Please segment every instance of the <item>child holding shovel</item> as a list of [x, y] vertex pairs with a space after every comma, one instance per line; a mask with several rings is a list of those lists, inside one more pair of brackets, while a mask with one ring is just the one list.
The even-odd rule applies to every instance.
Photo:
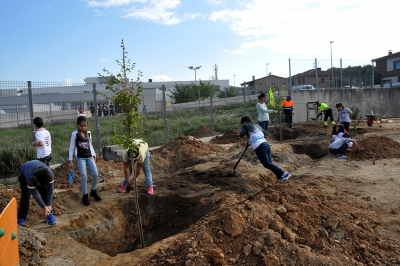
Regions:
[[270, 145], [268, 143], [265, 139], [265, 132], [260, 126], [253, 124], [249, 116], [242, 116], [241, 121], [242, 129], [239, 134], [241, 138], [242, 137], [247, 136], [248, 140], [250, 144], [253, 148], [258, 158], [263, 166], [273, 172], [276, 176], [278, 180], [288, 180], [290, 176], [290, 173], [284, 171], [280, 168], [274, 164], [272, 162]]

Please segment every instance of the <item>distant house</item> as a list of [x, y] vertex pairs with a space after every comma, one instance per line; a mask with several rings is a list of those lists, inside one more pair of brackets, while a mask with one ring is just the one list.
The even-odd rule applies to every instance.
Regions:
[[397, 85], [397, 83], [400, 83], [400, 52], [394, 53], [393, 54], [391, 50], [389, 50], [388, 55], [383, 57], [378, 58], [372, 61], [376, 62], [376, 67], [377, 71], [381, 73], [383, 77], [382, 80], [384, 85], [385, 84], [390, 84]]
[[274, 75], [270, 75], [257, 79], [253, 76], [252, 80], [244, 83], [248, 86], [250, 90], [250, 94], [253, 94], [268, 93], [269, 89], [270, 88], [271, 88], [275, 91], [280, 90], [278, 91], [286, 90], [288, 83], [288, 79], [286, 78]]
[[[295, 86], [304, 85], [311, 85], [316, 88], [329, 88], [330, 86], [331, 72], [329, 71], [324, 71], [320, 69], [322, 68], [317, 68], [317, 73], [315, 69], [311, 69], [301, 73], [292, 76], [292, 82], [291, 87]], [[340, 76], [335, 76], [335, 72], [334, 75], [334, 88], [336, 83], [337, 78], [340, 78]], [[317, 84], [317, 75], [318, 77], [318, 87]]]

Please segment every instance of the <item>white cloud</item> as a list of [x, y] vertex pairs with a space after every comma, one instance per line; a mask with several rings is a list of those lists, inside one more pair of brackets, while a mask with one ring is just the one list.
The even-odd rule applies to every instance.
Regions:
[[104, 63], [105, 62], [108, 60], [104, 59], [100, 59], [100, 62]]
[[157, 76], [152, 76], [152, 81], [154, 82], [169, 81], [173, 81], [173, 79], [172, 79], [166, 75], [155, 75]]
[[223, 0], [208, 0], [206, 1], [213, 5], [219, 6], [220, 5], [224, 2], [226, 1]]
[[[388, 38], [396, 38], [400, 41], [398, 34], [400, 28], [397, 22], [398, 16], [394, 1], [388, 0], [375, 1], [371, 0], [339, 0], [335, 1], [315, 0], [311, 2], [288, 0], [283, 0], [279, 2], [274, 2], [262, 0], [252, 0], [243, 5], [243, 9], [226, 9], [214, 12], [208, 17], [212, 21], [219, 21], [227, 24], [232, 31], [238, 35], [244, 37], [244, 43], [240, 46], [245, 49], [256, 48], [266, 48], [273, 52], [309, 53], [329, 49], [329, 41], [334, 40], [337, 50], [341, 45], [345, 57], [366, 53], [359, 44], [357, 48], [353, 43], [384, 40]], [[381, 10], [384, 6], [384, 19], [377, 14], [376, 10]]]

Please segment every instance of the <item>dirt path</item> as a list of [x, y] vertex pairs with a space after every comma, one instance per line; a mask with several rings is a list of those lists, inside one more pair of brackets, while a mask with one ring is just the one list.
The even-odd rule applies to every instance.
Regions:
[[[292, 176], [288, 182], [277, 181], [273, 174], [260, 165], [253, 150], [248, 150], [236, 170], [236, 175], [231, 175], [232, 168], [244, 148], [245, 142], [237, 138], [238, 131], [228, 132], [210, 143], [203, 143], [192, 137], [180, 137], [155, 151], [152, 157], [152, 166], [156, 193], [151, 196], [146, 195], [143, 175], [138, 178], [139, 200], [146, 248], [142, 248], [137, 225], [134, 193], [116, 193], [122, 179], [121, 163], [97, 161], [103, 182], [99, 183], [99, 193], [103, 199], [86, 207], [81, 204], [79, 176], [71, 188], [67, 183], [68, 166], [64, 164], [56, 169], [57, 185], [54, 202], [58, 225], [50, 228], [42, 220], [39, 209], [34, 204], [30, 211], [28, 225], [20, 229], [21, 265], [400, 265], [398, 242], [400, 238], [399, 205], [400, 201], [398, 173], [400, 166], [400, 137], [398, 133], [399, 121], [380, 127], [361, 128], [352, 134], [359, 142], [362, 149], [349, 151], [347, 160], [337, 159], [328, 154], [318, 159], [312, 159], [306, 154], [299, 153], [295, 147], [299, 142], [308, 154], [311, 144], [326, 147], [325, 143], [329, 143], [329, 131], [314, 123], [297, 125], [290, 131], [285, 130], [284, 134], [297, 137], [293, 140], [277, 141], [279, 129], [271, 129], [268, 139], [272, 147], [274, 161], [283, 169], [291, 172]], [[18, 197], [18, 189], [10, 189], [0, 186], [2, 198], [0, 208], [12, 196]]]

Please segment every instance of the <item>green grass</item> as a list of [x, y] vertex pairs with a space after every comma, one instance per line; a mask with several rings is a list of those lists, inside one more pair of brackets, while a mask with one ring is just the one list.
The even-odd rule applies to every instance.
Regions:
[[[0, 178], [8, 177], [17, 175], [19, 165], [26, 161], [36, 159], [36, 150], [31, 146], [32, 138], [32, 133], [29, 127], [19, 127], [21, 128], [0, 131], [0, 137], [3, 143], [7, 143], [7, 147], [3, 144], [0, 150]], [[185, 135], [203, 125], [211, 129], [211, 119], [209, 106], [197, 109], [180, 111], [170, 111], [167, 113], [168, 135], [168, 142], [179, 136]], [[76, 121], [65, 123], [56, 122], [43, 126], [51, 133], [52, 139], [52, 164], [62, 163], [68, 161], [68, 152], [71, 134], [76, 128]], [[146, 114], [144, 121], [138, 124], [137, 138], [141, 138], [149, 143], [149, 147], [159, 146], [165, 144], [165, 140], [164, 117], [162, 113], [157, 114]], [[214, 130], [220, 133], [223, 133], [231, 129], [239, 130], [241, 128], [240, 123], [240, 119], [244, 114], [244, 108], [243, 103], [226, 106], [219, 106], [214, 108]], [[114, 145], [113, 138], [115, 130], [121, 128], [122, 121], [123, 117], [109, 117], [99, 119], [100, 146]], [[88, 129], [92, 132], [93, 144], [96, 151], [98, 151], [97, 138], [97, 130], [94, 118], [90, 119]], [[257, 124], [256, 100], [246, 104], [247, 113]], [[271, 115], [271, 120], [275, 120], [279, 115]]]

